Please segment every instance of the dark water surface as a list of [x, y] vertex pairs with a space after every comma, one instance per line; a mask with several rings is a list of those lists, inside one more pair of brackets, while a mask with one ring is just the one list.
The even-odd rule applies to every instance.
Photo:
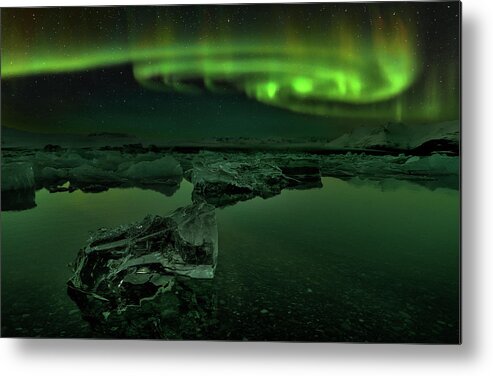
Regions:
[[[219, 237], [219, 260], [213, 284], [217, 298], [217, 319], [219, 324], [213, 339], [286, 340], [458, 343], [459, 338], [459, 194], [457, 190], [440, 188], [433, 190], [404, 181], [390, 180], [372, 182], [355, 179], [346, 182], [335, 178], [323, 178], [323, 188], [301, 191], [283, 191], [281, 195], [266, 200], [258, 198], [217, 210]], [[179, 190], [170, 198], [153, 191], [137, 189], [116, 189], [94, 194], [79, 192], [50, 194], [45, 189], [36, 193], [37, 207], [24, 212], [2, 212], [2, 336], [89, 337], [95, 336], [66, 292], [66, 283], [71, 275], [69, 264], [86, 241], [90, 231], [139, 220], [147, 214], [164, 214], [191, 202], [192, 185], [184, 180]]]

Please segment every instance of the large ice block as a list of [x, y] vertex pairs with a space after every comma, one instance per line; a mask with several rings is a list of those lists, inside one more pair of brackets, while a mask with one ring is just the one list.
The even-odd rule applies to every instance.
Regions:
[[[110, 229], [101, 229], [91, 236], [86, 246], [80, 250], [74, 265], [74, 274], [68, 283], [68, 293], [80, 308], [83, 316], [98, 333], [105, 334], [138, 337], [139, 330], [152, 331], [144, 335], [165, 338], [195, 338], [197, 326], [205, 327], [213, 310], [213, 294], [209, 281], [213, 278], [218, 256], [218, 238], [214, 207], [203, 202], [179, 209], [167, 216], [147, 216], [143, 221]], [[153, 331], [155, 323], [159, 323], [159, 330]]]

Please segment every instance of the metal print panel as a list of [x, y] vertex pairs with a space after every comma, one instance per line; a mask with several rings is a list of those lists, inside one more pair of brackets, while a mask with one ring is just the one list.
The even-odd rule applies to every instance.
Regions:
[[1, 179], [1, 334], [7, 337], [140, 338], [145, 339], [405, 343], [460, 343], [460, 2], [358, 3], [28, 8], [1, 9], [2, 144]]

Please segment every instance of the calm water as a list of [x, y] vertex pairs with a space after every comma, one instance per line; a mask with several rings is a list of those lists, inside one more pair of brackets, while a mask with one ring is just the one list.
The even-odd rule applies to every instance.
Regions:
[[[219, 234], [219, 260], [213, 287], [217, 296], [217, 315], [220, 325], [214, 339], [410, 342], [457, 342], [459, 334], [459, 195], [457, 190], [443, 189], [432, 190], [404, 181], [365, 182], [360, 180], [344, 181], [333, 178], [323, 178], [323, 188], [303, 191], [283, 191], [281, 195], [267, 200], [255, 199], [217, 210]], [[91, 329], [83, 320], [77, 307], [66, 294], [66, 282], [72, 273], [68, 266], [87, 239], [89, 232], [103, 226], [110, 227], [142, 219], [147, 213], [162, 214], [191, 202], [192, 185], [184, 180], [179, 190], [170, 198], [156, 192], [137, 189], [114, 189], [98, 194], [37, 192], [37, 207], [25, 212], [2, 212], [2, 336], [92, 337]]]

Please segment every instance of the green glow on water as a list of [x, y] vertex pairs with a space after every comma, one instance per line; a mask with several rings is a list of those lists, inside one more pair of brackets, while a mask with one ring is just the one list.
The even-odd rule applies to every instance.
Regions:
[[[378, 182], [359, 180], [344, 181], [333, 178], [323, 178], [323, 188], [312, 190], [287, 190], [270, 199], [255, 198], [217, 211], [220, 248], [215, 280], [217, 288], [218, 316], [221, 327], [219, 339], [241, 339], [245, 336], [254, 339], [314, 340], [317, 333], [320, 340], [439, 342], [457, 343], [459, 327], [459, 194], [457, 190], [441, 188], [431, 190], [408, 182], [391, 179]], [[191, 202], [192, 185], [184, 180], [176, 193], [171, 198], [150, 190], [132, 189], [112, 189], [98, 194], [37, 192], [37, 207], [28, 211], [2, 213], [2, 320], [3, 334], [11, 336], [86, 337], [93, 335], [83, 321], [75, 305], [66, 294], [66, 281], [71, 275], [70, 264], [93, 230], [102, 227], [111, 227], [140, 220], [148, 213], [161, 215]], [[263, 307], [268, 309], [274, 316], [258, 314]]]

